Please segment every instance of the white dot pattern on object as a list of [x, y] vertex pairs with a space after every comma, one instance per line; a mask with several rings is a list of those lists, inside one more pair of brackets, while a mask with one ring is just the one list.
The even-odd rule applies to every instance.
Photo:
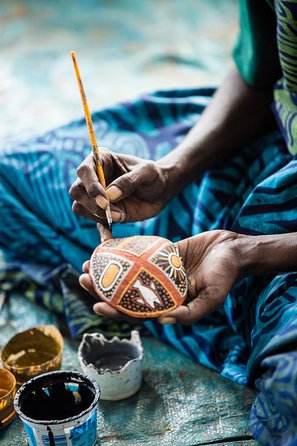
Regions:
[[[103, 253], [98, 253], [93, 254], [90, 271], [91, 276], [97, 292], [101, 296], [110, 302], [118, 289], [120, 285], [129, 272], [133, 265], [133, 262], [129, 260], [115, 254]], [[120, 264], [122, 269], [120, 274], [118, 274], [111, 288], [107, 290], [101, 287], [101, 280], [103, 273], [111, 263], [116, 263]]]

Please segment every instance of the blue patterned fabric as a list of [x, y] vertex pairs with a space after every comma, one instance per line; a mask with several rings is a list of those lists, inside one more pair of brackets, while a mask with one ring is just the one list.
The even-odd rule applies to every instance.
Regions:
[[[28, 296], [47, 307], [64, 314], [72, 335], [77, 337], [90, 328], [114, 333], [107, 321], [92, 313], [90, 299], [78, 288], [77, 273], [99, 241], [95, 224], [72, 213], [68, 190], [76, 176], [76, 168], [90, 150], [84, 119], [17, 146], [5, 148], [0, 161], [0, 245], [9, 263], [0, 275], [1, 287], [9, 290], [21, 287]], [[279, 274], [244, 278], [233, 287], [223, 307], [192, 326], [162, 326], [155, 322], [146, 323], [147, 328], [156, 336], [202, 364], [241, 384], [256, 384], [260, 393], [252, 408], [251, 429], [261, 445], [297, 445], [296, 409], [297, 405], [297, 376], [296, 357], [297, 335], [297, 272]], [[297, 231], [297, 160], [288, 151], [280, 134], [276, 132], [264, 136], [248, 147], [238, 149], [238, 154], [196, 180], [175, 197], [158, 216], [144, 222], [114, 225], [114, 237], [142, 234], [154, 234], [167, 237], [174, 241], [208, 230], [222, 228], [252, 235]], [[94, 114], [95, 130], [100, 143], [117, 151], [149, 159], [158, 159], [173, 149], [196, 121], [213, 93], [211, 89], [197, 89], [154, 93]], [[129, 330], [127, 326], [118, 330]]]

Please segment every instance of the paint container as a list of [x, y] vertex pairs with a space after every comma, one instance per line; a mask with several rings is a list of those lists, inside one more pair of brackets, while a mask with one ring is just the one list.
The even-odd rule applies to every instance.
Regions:
[[15, 416], [15, 412], [13, 402], [15, 396], [16, 390], [16, 382], [15, 378], [12, 373], [4, 369], [0, 369], [0, 429], [1, 429], [9, 425], [13, 420]]
[[108, 341], [101, 333], [96, 333], [84, 334], [83, 338], [78, 350], [78, 356], [83, 372], [92, 378], [96, 380], [100, 388], [102, 400], [121, 400], [130, 397], [138, 391], [141, 385], [142, 373], [143, 350], [138, 330], [131, 331], [131, 339], [119, 339], [117, 336]]
[[96, 443], [97, 435], [97, 404], [100, 396], [100, 392], [97, 383], [80, 373], [73, 371], [69, 372], [57, 371], [44, 374], [34, 378], [23, 385], [17, 392], [14, 402], [15, 410], [22, 420], [27, 436], [29, 446], [92, 446]]
[[45, 325], [36, 327], [20, 332], [13, 336], [3, 348], [1, 352], [1, 359], [4, 367], [13, 373], [16, 379], [18, 387], [30, 379], [43, 373], [60, 369], [62, 359], [63, 339], [58, 329], [52, 325]]

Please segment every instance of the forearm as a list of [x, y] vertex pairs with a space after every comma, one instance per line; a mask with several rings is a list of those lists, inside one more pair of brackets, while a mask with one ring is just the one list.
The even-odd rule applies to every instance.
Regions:
[[229, 73], [196, 124], [177, 148], [159, 161], [160, 165], [171, 168], [177, 176], [177, 180], [189, 182], [224, 159], [237, 152], [241, 147], [266, 128], [272, 121], [271, 105], [272, 101], [272, 90], [255, 89], [248, 86], [234, 67]]
[[292, 271], [297, 271], [297, 232], [283, 234], [254, 236], [240, 235], [235, 239], [235, 244], [238, 255], [238, 259], [240, 266], [240, 275], [243, 276]]

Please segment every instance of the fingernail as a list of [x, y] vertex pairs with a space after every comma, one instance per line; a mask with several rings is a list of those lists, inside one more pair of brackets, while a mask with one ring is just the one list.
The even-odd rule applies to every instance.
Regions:
[[95, 312], [97, 315], [104, 316], [104, 314], [97, 310]]
[[103, 314], [98, 310], [97, 309], [95, 304], [93, 307], [93, 311], [97, 314], [101, 316], [104, 316], [104, 314]]
[[88, 291], [88, 289], [83, 283], [79, 282], [81, 287], [85, 290]]
[[110, 201], [115, 201], [117, 200], [123, 195], [121, 190], [116, 186], [112, 186], [106, 190], [106, 193]]
[[95, 200], [97, 204], [100, 208], [105, 209], [108, 207], [109, 203], [109, 201], [101, 195], [97, 195], [99, 196], [95, 197]]
[[85, 269], [90, 269], [88, 268], [87, 268], [89, 263], [89, 260], [88, 260], [84, 262], [82, 266], [82, 271], [84, 272]]
[[113, 221], [116, 222], [120, 222], [124, 220], [125, 218], [125, 214], [119, 211], [111, 211], [111, 216]]
[[176, 319], [172, 317], [164, 317], [159, 319], [159, 322], [164, 325], [169, 325], [174, 324], [176, 323]]

